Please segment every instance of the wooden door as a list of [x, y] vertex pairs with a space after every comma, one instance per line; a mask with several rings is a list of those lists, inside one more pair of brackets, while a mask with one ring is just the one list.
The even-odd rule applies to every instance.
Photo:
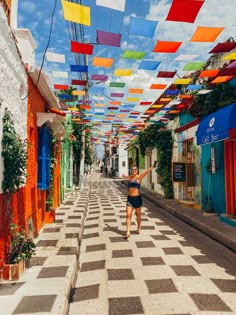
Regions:
[[226, 213], [229, 215], [236, 215], [236, 141], [231, 140], [229, 141], [225, 141], [225, 173], [226, 193]]

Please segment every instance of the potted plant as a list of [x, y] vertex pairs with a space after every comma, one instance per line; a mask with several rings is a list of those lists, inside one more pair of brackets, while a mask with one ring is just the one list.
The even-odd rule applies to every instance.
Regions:
[[3, 280], [18, 280], [25, 268], [29, 266], [29, 261], [32, 256], [35, 255], [35, 244], [31, 238], [29, 238], [26, 232], [15, 224], [11, 222], [10, 227], [10, 244], [8, 248], [6, 258], [6, 262], [3, 266]]

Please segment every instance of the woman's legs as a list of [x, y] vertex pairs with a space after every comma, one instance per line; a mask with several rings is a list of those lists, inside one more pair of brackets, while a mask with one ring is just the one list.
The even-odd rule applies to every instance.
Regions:
[[136, 233], [139, 234], [140, 234], [141, 226], [141, 208], [135, 208], [135, 212], [137, 221], [137, 229]]
[[129, 206], [127, 206], [126, 209], [126, 237], [127, 239], [130, 235], [130, 232], [131, 218], [133, 207]]

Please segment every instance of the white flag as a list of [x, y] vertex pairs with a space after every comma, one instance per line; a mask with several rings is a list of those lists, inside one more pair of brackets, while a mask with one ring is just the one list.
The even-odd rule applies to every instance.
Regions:
[[115, 10], [124, 11], [125, 11], [125, 4], [126, 0], [96, 0], [96, 5], [110, 8]]

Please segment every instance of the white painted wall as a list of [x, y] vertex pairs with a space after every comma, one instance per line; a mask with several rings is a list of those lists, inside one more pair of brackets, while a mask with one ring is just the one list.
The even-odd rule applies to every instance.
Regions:
[[8, 24], [5, 14], [1, 5], [0, 8], [0, 24], [1, 28], [0, 35], [0, 193], [2, 192], [3, 168], [3, 161], [1, 155], [2, 149], [1, 145], [2, 139], [2, 120], [6, 107], [13, 115], [14, 123], [17, 134], [23, 139], [26, 139], [27, 135], [27, 97], [25, 98], [27, 94], [27, 76], [25, 72], [23, 64], [18, 53], [11, 29]]
[[[175, 134], [175, 140], [173, 148], [173, 153], [172, 160], [173, 162], [182, 161], [182, 142], [185, 140], [189, 139], [194, 138], [194, 143], [197, 147], [196, 142], [196, 133], [198, 126], [198, 125], [183, 131], [177, 134]], [[183, 192], [182, 194], [183, 187], [182, 183], [180, 183], [174, 182], [174, 198], [177, 199], [182, 199], [182, 198]], [[195, 193], [199, 195], [201, 190], [201, 188], [200, 183], [194, 187]]]
[[[158, 174], [155, 170], [155, 167], [152, 171], [152, 182], [154, 186], [154, 191], [155, 191], [160, 194], [163, 195], [164, 195], [164, 193], [159, 182], [160, 182], [160, 176]], [[158, 161], [158, 153], [156, 148], [152, 150], [152, 160], [154, 164], [154, 161]]]
[[17, 39], [17, 44], [21, 54], [24, 64], [28, 65], [28, 68], [33, 67], [34, 69], [35, 65], [35, 50], [37, 47], [37, 46], [35, 42], [29, 29], [16, 29], [15, 28], [14, 33]]
[[[118, 170], [119, 168], [118, 176], [121, 177], [124, 173], [124, 175], [128, 175], [128, 151], [124, 149], [127, 147], [127, 144], [125, 145], [120, 144], [118, 148], [119, 160], [119, 165]], [[125, 166], [121, 165], [124, 163], [122, 162], [125, 162]]]
[[18, 0], [12, 0], [11, 3], [11, 20], [10, 18], [11, 22], [10, 20], [11, 27], [13, 30], [17, 28], [17, 24], [18, 8]]

